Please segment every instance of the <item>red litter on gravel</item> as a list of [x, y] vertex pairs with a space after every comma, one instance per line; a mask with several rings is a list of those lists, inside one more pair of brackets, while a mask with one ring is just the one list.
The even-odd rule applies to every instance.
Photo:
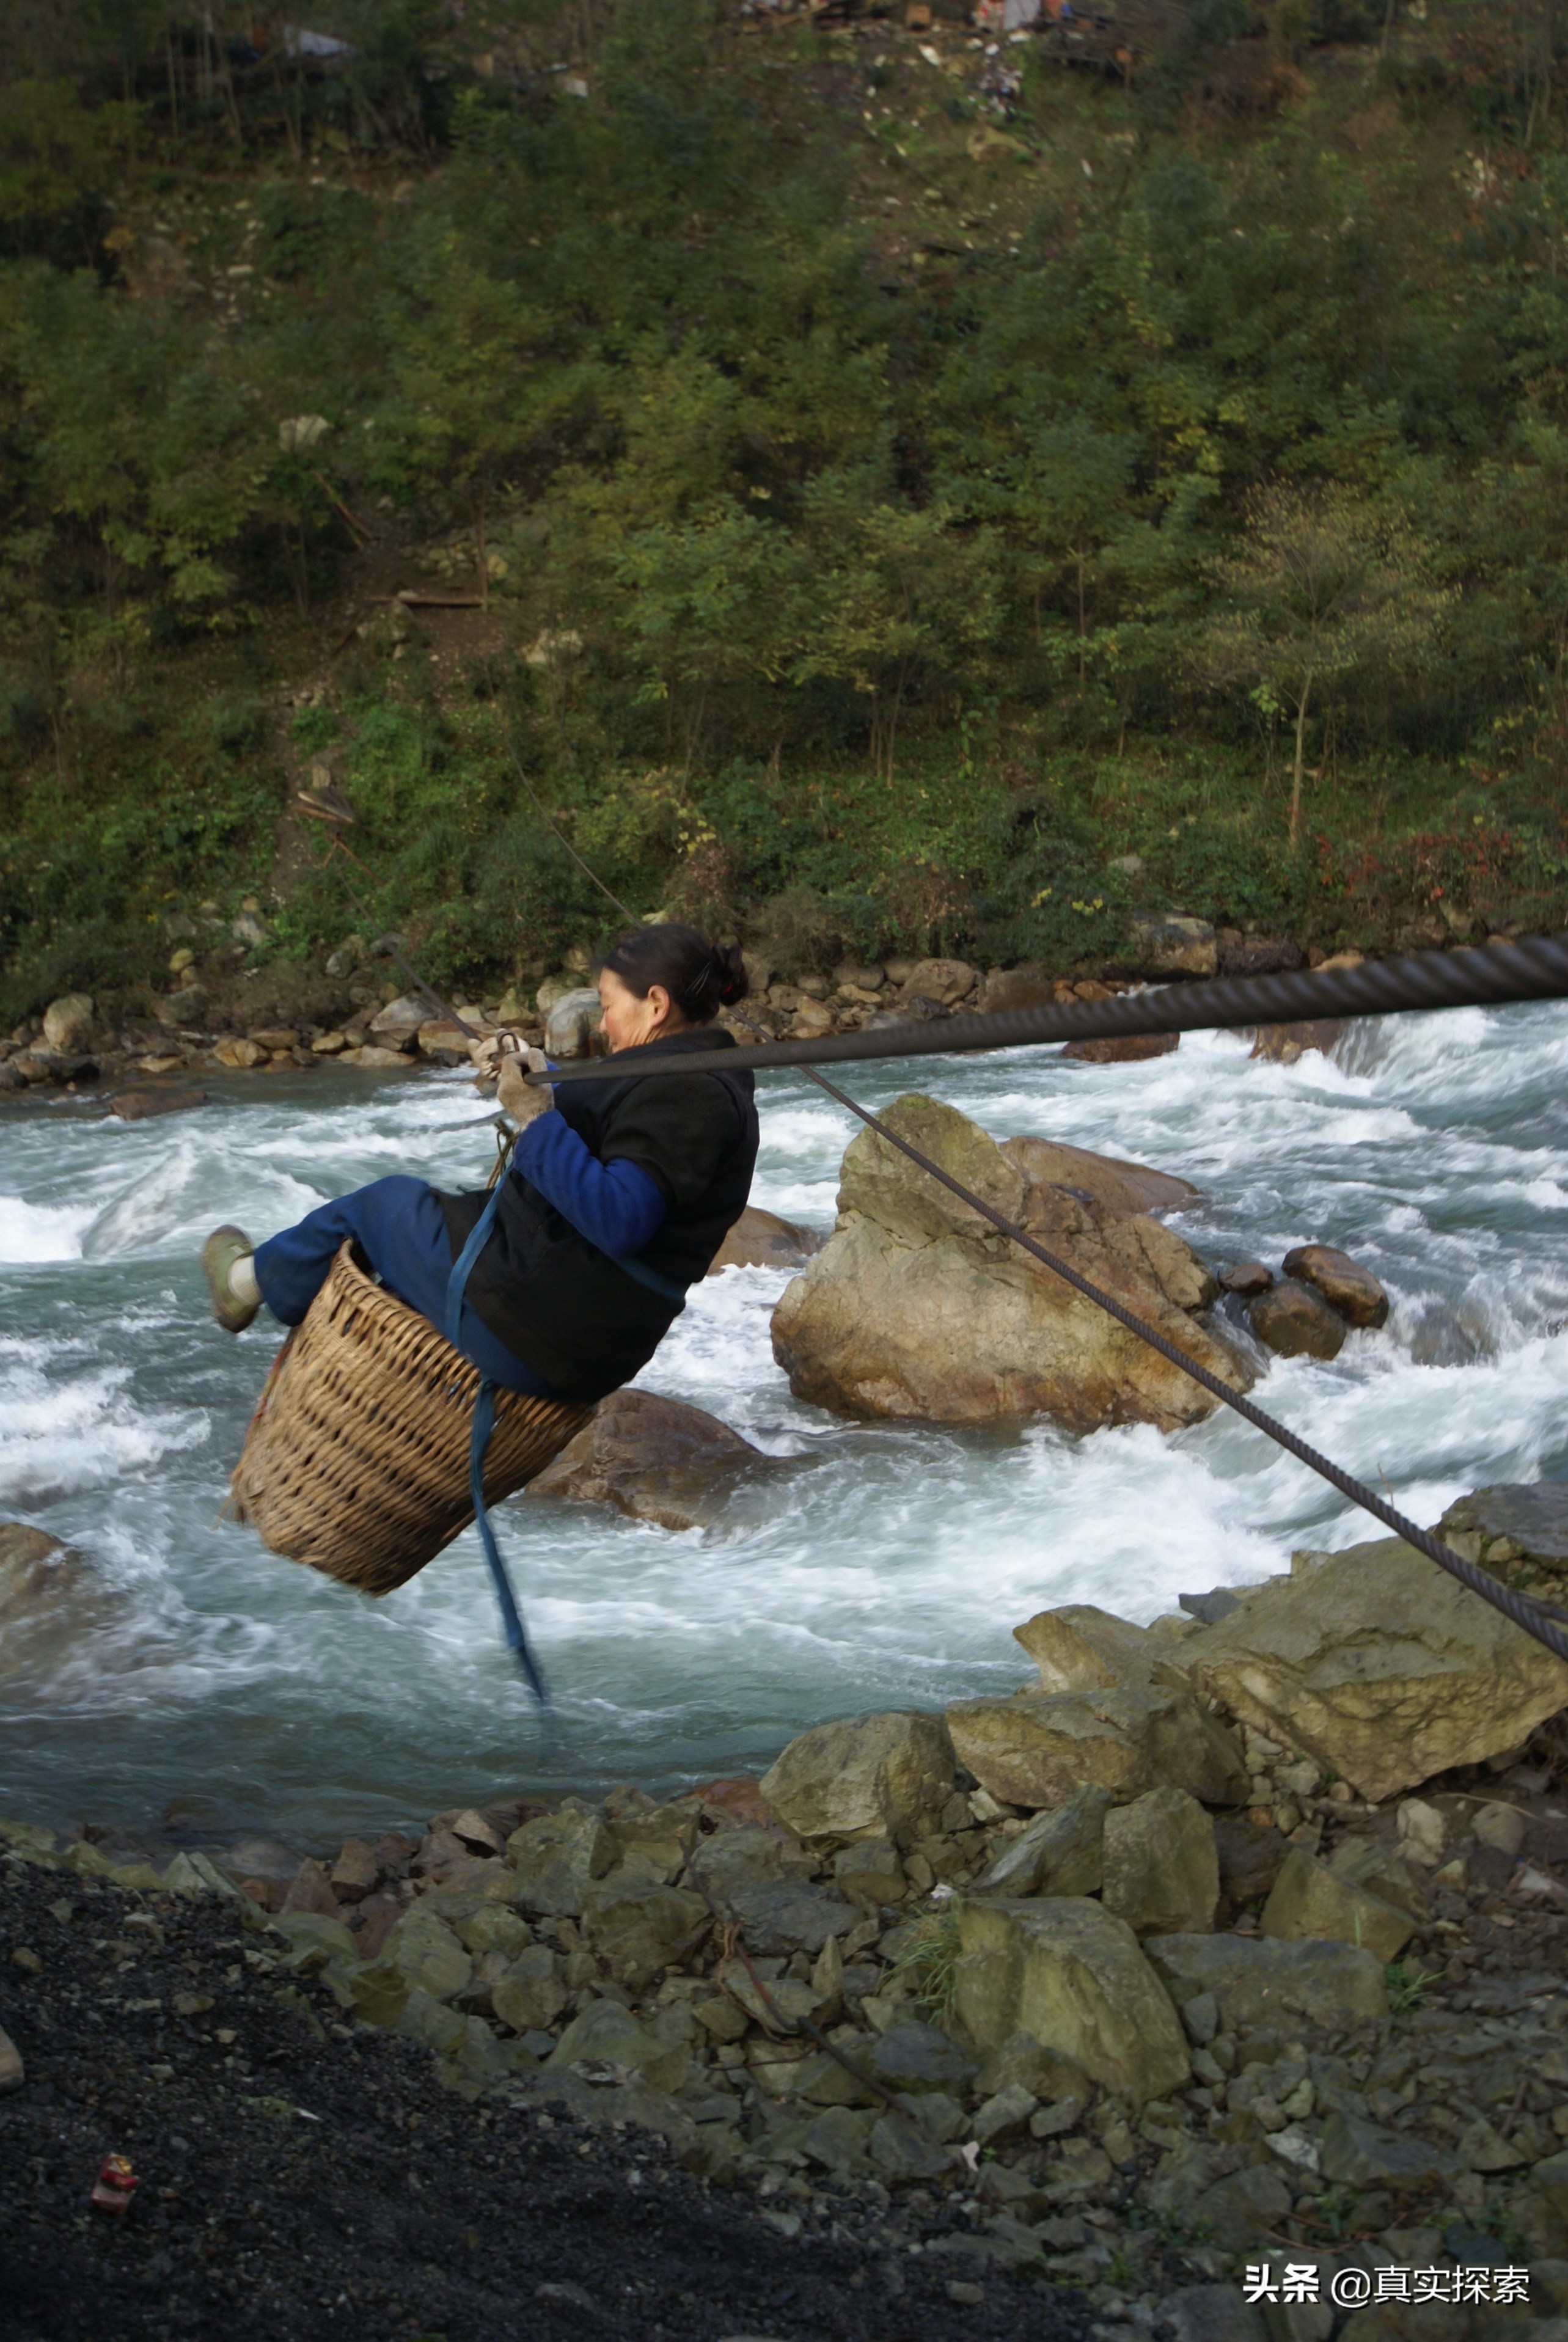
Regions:
[[106, 2157], [90, 2196], [90, 2201], [96, 2208], [122, 2217], [126, 2211], [133, 2194], [140, 2183], [128, 2159], [111, 2154]]

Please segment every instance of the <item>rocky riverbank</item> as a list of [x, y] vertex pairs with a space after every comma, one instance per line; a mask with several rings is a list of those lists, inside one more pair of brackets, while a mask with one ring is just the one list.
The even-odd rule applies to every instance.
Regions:
[[[1014, 1696], [821, 1726], [791, 1743], [767, 1774], [658, 1802], [630, 1787], [547, 1806], [523, 1795], [315, 1853], [258, 1838], [218, 1849], [5, 1825], [4, 2019], [19, 2057], [2, 2121], [45, 2166], [28, 2204], [24, 2274], [60, 2238], [75, 2271], [106, 2264], [184, 2302], [194, 2268], [253, 2306], [340, 2291], [482, 2336], [543, 2287], [578, 2287], [612, 2332], [808, 2337], [1036, 2333], [1083, 2300], [1097, 2342], [1128, 2342], [1167, 2327], [1181, 2342], [1327, 2342], [1331, 2309], [1246, 2301], [1236, 2281], [1253, 2262], [1366, 2270], [1382, 2293], [1354, 2329], [1455, 2342], [1568, 2309], [1568, 1800], [1560, 1777], [1568, 1669], [1410, 1550], [1388, 1540], [1296, 1564], [1262, 1586], [1196, 1596], [1147, 1630], [1084, 1606], [1041, 1613], [1017, 1630], [1038, 1673]], [[1445, 1524], [1489, 1567], [1551, 1594], [1568, 1563], [1560, 1490], [1481, 1491]], [[565, 2189], [560, 2253], [496, 2272], [493, 2223], [524, 2219], [534, 2189]], [[82, 2198], [100, 2151], [130, 2151], [147, 2184], [123, 2224], [90, 2223]], [[634, 2311], [620, 2286], [673, 2287], [683, 2252], [698, 2270], [721, 2248], [739, 2273]], [[1528, 2304], [1491, 2301], [1499, 2267], [1530, 2270]], [[314, 2206], [290, 2267], [278, 2241], [305, 2192]], [[573, 2157], [593, 2172], [593, 2215], [571, 2209]], [[165, 2330], [205, 2332], [207, 2292]], [[1397, 2271], [1434, 2270], [1419, 2309]]]

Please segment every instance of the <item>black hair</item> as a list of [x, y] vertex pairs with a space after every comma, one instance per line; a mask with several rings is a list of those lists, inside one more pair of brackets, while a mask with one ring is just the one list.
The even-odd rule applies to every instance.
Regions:
[[645, 999], [654, 984], [664, 986], [679, 1013], [691, 1024], [708, 1024], [722, 1008], [745, 998], [750, 987], [739, 946], [713, 945], [693, 927], [674, 922], [644, 925], [622, 936], [602, 958], [599, 967], [612, 971], [636, 997]]

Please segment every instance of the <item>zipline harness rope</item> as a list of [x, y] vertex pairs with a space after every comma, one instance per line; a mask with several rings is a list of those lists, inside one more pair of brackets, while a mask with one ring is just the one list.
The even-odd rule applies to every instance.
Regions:
[[[469, 1456], [470, 1494], [484, 1553], [503, 1619], [504, 1636], [546, 1719], [552, 1713], [548, 1692], [528, 1641], [525, 1626], [490, 1519], [484, 1491], [484, 1466], [494, 1424], [496, 1384], [481, 1371], [481, 1378], [474, 1402]], [[454, 1349], [464, 1356], [461, 1329], [462, 1309], [468, 1276], [493, 1229], [502, 1189], [497, 1178], [486, 1204], [453, 1265], [445, 1292], [444, 1334]]]

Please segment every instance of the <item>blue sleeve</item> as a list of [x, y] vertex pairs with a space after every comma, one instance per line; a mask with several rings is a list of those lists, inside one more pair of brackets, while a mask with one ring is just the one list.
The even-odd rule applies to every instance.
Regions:
[[539, 1114], [522, 1132], [514, 1156], [514, 1168], [543, 1195], [590, 1242], [614, 1258], [637, 1255], [646, 1246], [666, 1216], [666, 1203], [653, 1177], [626, 1159], [602, 1163], [558, 1113]]

